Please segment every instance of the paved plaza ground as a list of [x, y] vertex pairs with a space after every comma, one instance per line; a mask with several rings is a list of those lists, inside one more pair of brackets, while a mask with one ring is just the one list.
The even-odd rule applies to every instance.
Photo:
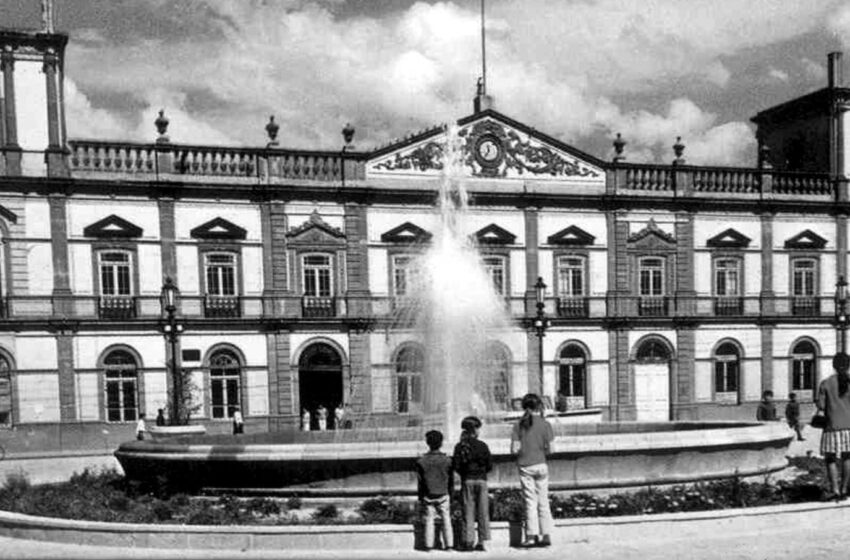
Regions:
[[[699, 520], [686, 518], [689, 514], [681, 514], [682, 523], [675, 523], [676, 530], [640, 530], [625, 534], [640, 535], [627, 538], [586, 538], [568, 528], [559, 528], [554, 546], [549, 549], [520, 550], [507, 548], [506, 543], [496, 543], [485, 553], [432, 552], [428, 553], [409, 550], [384, 551], [262, 550], [193, 550], [139, 549], [72, 545], [0, 537], [0, 559], [97, 559], [116, 558], [139, 559], [198, 559], [213, 560], [229, 558], [261, 559], [308, 558], [386, 559], [393, 558], [445, 558], [459, 556], [471, 556], [481, 558], [566, 558], [600, 560], [604, 559], [621, 560], [628, 558], [759, 559], [799, 558], [814, 559], [844, 557], [850, 541], [847, 531], [850, 519], [850, 505], [823, 504], [823, 510], [811, 516], [813, 522], [806, 522], [806, 515], [791, 518], [777, 514], [773, 523], [769, 514], [749, 523], [746, 517], [728, 518], [702, 515]], [[41, 458], [34, 456], [10, 456], [0, 463], [0, 479], [7, 473], [24, 471], [34, 483], [62, 480], [71, 472], [90, 466], [96, 467], [117, 465], [112, 457], [100, 455]], [[806, 442], [793, 442], [789, 451], [793, 455], [817, 454], [819, 433], [809, 428]]]

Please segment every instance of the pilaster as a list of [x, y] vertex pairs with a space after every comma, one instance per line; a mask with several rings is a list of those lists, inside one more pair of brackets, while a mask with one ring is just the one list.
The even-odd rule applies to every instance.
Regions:
[[[270, 399], [270, 411], [276, 411], [278, 428], [289, 425], [294, 426], [297, 421], [297, 380], [291, 364], [291, 354], [290, 331], [278, 331], [269, 336], [273, 338], [271, 361], [274, 371], [274, 379], [275, 389], [272, 388], [272, 380], [270, 379], [269, 395]], [[288, 422], [287, 417], [293, 419]]]
[[67, 209], [67, 196], [55, 193], [48, 196], [51, 233], [51, 248], [53, 271], [53, 314], [57, 316], [69, 316], [73, 314], [73, 303], [71, 296], [68, 254]]
[[[276, 301], [283, 302], [279, 297], [289, 291], [289, 274], [288, 270], [289, 264], [286, 234], [288, 227], [288, 218], [285, 212], [285, 203], [277, 201], [271, 201], [269, 207], [269, 219], [271, 250], [271, 282], [267, 285], [271, 286], [271, 294]], [[275, 314], [285, 314], [286, 310], [282, 307], [276, 307]], [[282, 302], [274, 305], [282, 305]]]
[[371, 380], [370, 343], [371, 335], [367, 332], [352, 333], [349, 336], [349, 350], [350, 366], [349, 379], [343, 381], [347, 384], [343, 397], [346, 401], [347, 409], [355, 414], [368, 413], [372, 411], [371, 386]]
[[696, 311], [696, 303], [694, 253], [694, 215], [688, 212], [678, 212], [675, 226], [676, 246], [676, 291], [675, 295], [676, 301], [676, 316], [693, 316]]
[[59, 57], [50, 49], [44, 56], [44, 62], [43, 69], [45, 74], [48, 124], [48, 145], [46, 151], [47, 168], [49, 177], [68, 177], [70, 173], [67, 164], [64, 146], [64, 140], [61, 135], [60, 117], [58, 73]]
[[57, 356], [57, 368], [59, 388], [60, 420], [64, 422], [75, 420], [77, 416], [76, 412], [75, 389], [74, 352], [73, 337], [73, 333], [63, 331], [56, 334]]
[[526, 273], [525, 310], [526, 315], [533, 315], [536, 311], [536, 295], [533, 287], [536, 283], [539, 273], [539, 209], [535, 207], [526, 207], [523, 212], [525, 225]]
[[364, 317], [372, 314], [369, 286], [367, 210], [367, 206], [356, 203], [345, 203], [344, 230], [346, 238], [346, 259], [348, 314], [354, 317]]
[[674, 387], [671, 387], [671, 396], [674, 420], [695, 420], [697, 415], [694, 399], [695, 353], [695, 329], [690, 327], [678, 327], [677, 332], [677, 360], [674, 381]]
[[4, 95], [4, 112], [3, 116], [4, 122], [5, 142], [2, 147], [5, 158], [5, 173], [9, 176], [21, 176], [21, 148], [18, 144], [17, 137], [17, 127], [14, 70], [14, 54], [8, 44], [0, 55], [0, 69], [3, 75]]
[[275, 315], [275, 293], [273, 287], [273, 265], [274, 267], [273, 254], [274, 242], [272, 233], [271, 212], [271, 201], [266, 198], [259, 201], [261, 226], [262, 244], [263, 282], [262, 303], [264, 316], [268, 317]]
[[628, 330], [621, 328], [613, 328], [608, 330], [609, 350], [609, 386], [610, 416], [612, 421], [633, 420], [636, 414], [632, 397], [628, 339]]
[[161, 257], [163, 276], [172, 278], [177, 286], [180, 287], [177, 271], [177, 267], [176, 246], [175, 203], [174, 199], [168, 198], [159, 198], [158, 202], [159, 224], [161, 244]]
[[772, 325], [764, 323], [761, 327], [761, 391], [769, 390], [773, 390], [773, 358], [774, 354], [773, 341], [773, 333], [774, 329]]
[[761, 303], [761, 311], [762, 315], [771, 315], [775, 313], [775, 293], [773, 289], [773, 214], [765, 213], [760, 216], [761, 224], [761, 291], [760, 295]]
[[836, 217], [836, 275], [847, 277], [847, 238], [848, 216], [845, 214], [838, 214]]

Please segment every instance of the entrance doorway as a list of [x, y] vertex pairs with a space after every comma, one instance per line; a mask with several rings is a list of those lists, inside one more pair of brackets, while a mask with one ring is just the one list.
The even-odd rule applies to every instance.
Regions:
[[299, 360], [299, 393], [301, 409], [299, 414], [305, 409], [309, 410], [311, 417], [311, 430], [319, 430], [317, 411], [321, 405], [327, 410], [327, 429], [335, 429], [334, 410], [343, 400], [343, 387], [342, 360], [339, 354], [331, 345], [324, 343], [315, 343], [306, 348], [302, 353]]
[[651, 339], [642, 343], [636, 354], [636, 361], [633, 366], [634, 378], [636, 417], [637, 421], [670, 421], [670, 353], [666, 345], [659, 340]]

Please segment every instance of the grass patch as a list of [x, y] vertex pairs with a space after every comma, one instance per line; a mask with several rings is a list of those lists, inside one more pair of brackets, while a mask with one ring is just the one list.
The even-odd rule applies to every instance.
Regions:
[[[320, 524], [411, 524], [417, 517], [416, 504], [409, 498], [378, 497], [365, 500], [349, 512], [332, 502], [311, 510], [304, 508], [301, 498], [239, 498], [228, 494], [215, 498], [193, 496], [173, 492], [164, 481], [148, 485], [128, 480], [113, 469], [94, 471], [88, 469], [72, 476], [68, 482], [32, 486], [24, 474], [9, 474], [0, 490], [0, 509], [37, 516], [111, 522], [222, 525], [262, 524], [267, 525]], [[807, 502], [822, 500], [826, 469], [818, 458], [800, 457], [790, 459], [791, 466], [801, 473], [792, 480], [773, 480], [769, 476], [757, 481], [733, 478], [682, 485], [646, 488], [608, 495], [581, 493], [551, 495], [551, 505], [554, 518], [572, 518], [698, 511]], [[522, 518], [523, 502], [519, 488], [493, 490], [491, 494], [491, 519], [495, 521], [516, 520]], [[453, 515], [459, 512], [459, 496], [454, 496]]]

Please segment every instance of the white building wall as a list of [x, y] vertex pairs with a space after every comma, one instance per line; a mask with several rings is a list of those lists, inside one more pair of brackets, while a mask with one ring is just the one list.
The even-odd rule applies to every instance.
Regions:
[[88, 244], [70, 243], [68, 247], [70, 284], [72, 292], [76, 295], [92, 295], [94, 292], [94, 286], [92, 254], [91, 246]]
[[754, 361], [744, 360], [741, 364], [742, 389], [743, 401], [757, 401], [761, 399], [761, 394], [763, 389], [761, 383], [761, 365], [759, 361]]
[[348, 338], [346, 333], [292, 333], [290, 339], [292, 363], [296, 363], [301, 350], [303, 350], [308, 342], [333, 341], [337, 346], [343, 350], [343, 355], [341, 357], [343, 363], [348, 363]]
[[784, 248], [786, 241], [806, 230], [810, 230], [820, 236], [827, 240], [826, 247], [827, 250], [834, 250], [836, 246], [836, 229], [834, 219], [814, 216], [798, 217], [791, 217], [777, 216], [774, 221], [773, 226], [773, 244], [774, 248], [779, 249]]
[[788, 253], [782, 252], [778, 252], [773, 254], [773, 277], [772, 279], [774, 292], [778, 295], [788, 295], [790, 290], [789, 277], [789, 267], [790, 263]]
[[268, 409], [269, 392], [268, 385], [268, 372], [265, 370], [249, 370], [247, 373], [247, 411], [244, 413], [252, 416], [263, 415], [268, 415]]
[[137, 248], [137, 253], [139, 277], [139, 285], [138, 289], [140, 295], [157, 295], [161, 293], [163, 282], [161, 247], [159, 245], [147, 244], [140, 244]]
[[761, 253], [748, 253], [744, 255], [744, 286], [746, 295], [758, 295], [761, 291], [762, 274]]
[[518, 297], [522, 297], [527, 289], [526, 282], [526, 257], [524, 249], [515, 249], [510, 251], [509, 255], [510, 261], [510, 277], [511, 295]]
[[540, 213], [538, 219], [538, 233], [540, 245], [546, 244], [549, 237], [554, 234], [571, 226], [576, 226], [594, 236], [594, 246], [608, 246], [606, 215], [601, 212], [570, 212], [545, 211]]
[[695, 362], [694, 373], [694, 397], [696, 402], [711, 402], [713, 398], [713, 378], [714, 374], [712, 361], [699, 360]]
[[142, 239], [160, 239], [158, 203], [147, 199], [135, 199], [71, 198], [67, 205], [68, 233], [70, 238], [82, 238], [84, 229], [88, 226], [112, 215], [116, 215], [142, 229]]
[[605, 296], [608, 289], [608, 256], [606, 251], [591, 251], [589, 254], [588, 291], [590, 296]]
[[516, 236], [515, 244], [524, 246], [525, 242], [524, 219], [523, 214], [515, 209], [508, 210], [494, 209], [480, 210], [473, 208], [463, 218], [460, 225], [462, 235], [471, 235], [483, 228], [493, 224], [495, 224]]
[[198, 251], [196, 246], [192, 245], [179, 245], [176, 247], [178, 286], [182, 294], [199, 296], [200, 289]]
[[[370, 243], [381, 243], [381, 235], [407, 222], [414, 224], [433, 234], [436, 223], [434, 208], [414, 207], [391, 207], [369, 208], [367, 218], [367, 238]], [[290, 220], [290, 224], [297, 225], [294, 221]], [[300, 221], [296, 223], [300, 225]]]
[[588, 381], [588, 387], [590, 388], [591, 398], [590, 406], [607, 406], [609, 403], [609, 368], [607, 363], [592, 363], [588, 369], [589, 378]]
[[43, 70], [43, 61], [34, 61], [16, 60], [14, 66], [15, 96], [15, 105], [17, 124], [17, 135], [18, 143], [23, 150], [44, 150], [48, 144], [48, 136], [46, 79]]
[[371, 293], [375, 296], [384, 297], [389, 295], [389, 269], [387, 249], [382, 248], [368, 248], [369, 282], [369, 286]]
[[[699, 294], [703, 295], [712, 294], [712, 272], [706, 273], [700, 273], [695, 276], [695, 291]], [[701, 271], [712, 271], [712, 255], [707, 252], [700, 251], [694, 253], [694, 269]]]
[[773, 390], [775, 399], [785, 400], [790, 390], [790, 382], [789, 359], [777, 359], [773, 360], [772, 390]]
[[130, 347], [138, 354], [142, 362], [137, 365], [141, 368], [162, 368], [166, 367], [165, 347], [166, 343], [163, 335], [155, 332], [147, 333], [138, 333], [126, 332], [124, 333], [82, 333], [74, 338], [74, 368], [82, 370], [92, 370], [98, 368], [98, 360], [109, 347], [117, 345]]
[[18, 401], [20, 422], [27, 423], [59, 422], [60, 418], [60, 410], [58, 377], [54, 372], [45, 374], [33, 374], [19, 375], [17, 379]]
[[206, 359], [211, 349], [218, 345], [225, 344], [234, 346], [239, 349], [245, 357], [247, 366], [254, 367], [266, 367], [268, 359], [267, 348], [267, 338], [261, 334], [238, 333], [206, 334], [196, 334], [186, 331], [181, 338], [181, 348], [186, 349], [200, 349], [202, 359]]
[[15, 341], [15, 350], [14, 354], [16, 361], [17, 368], [20, 370], [49, 370], [56, 371], [58, 362], [57, 357], [56, 340], [54, 336], [46, 335], [38, 335], [20, 334]]
[[759, 218], [743, 214], [725, 214], [721, 216], [703, 215], [694, 217], [694, 239], [695, 247], [700, 248], [707, 247], [707, 241], [730, 228], [734, 229], [750, 239], [748, 249], [761, 249], [761, 224]]
[[245, 246], [242, 248], [243, 282], [244, 294], [250, 296], [257, 296], [261, 294], [263, 289], [263, 270], [262, 247], [258, 246]]
[[145, 409], [144, 411], [148, 418], [152, 419], [156, 417], [158, 409], [163, 409], [167, 408], [168, 399], [167, 394], [167, 376], [165, 370], [160, 371], [148, 371], [144, 373], [144, 397]]
[[75, 398], [77, 410], [77, 419], [83, 421], [100, 419], [100, 410], [99, 399], [100, 389], [98, 381], [98, 373], [79, 373], [75, 375]]
[[25, 237], [32, 239], [36, 238], [49, 240], [51, 238], [49, 204], [47, 198], [43, 198], [27, 197], [24, 206]]
[[26, 244], [27, 254], [28, 295], [51, 295], [53, 290], [53, 273], [52, 250], [50, 243], [44, 242], [32, 242]]
[[[188, 373], [190, 381], [189, 390], [191, 397], [191, 402], [195, 405], [200, 405], [205, 402], [205, 385], [204, 372], [199, 370], [189, 371]], [[192, 414], [192, 418], [205, 418], [208, 416], [207, 412], [208, 406], [204, 405], [205, 406], [199, 406]]]

